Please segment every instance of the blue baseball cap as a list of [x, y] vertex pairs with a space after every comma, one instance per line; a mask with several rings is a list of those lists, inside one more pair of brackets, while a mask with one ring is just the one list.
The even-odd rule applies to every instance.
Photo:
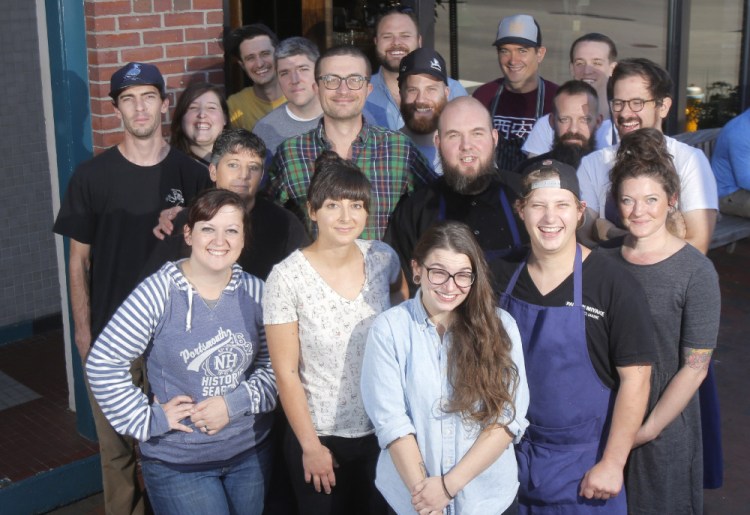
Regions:
[[166, 96], [164, 77], [156, 66], [148, 63], [131, 62], [126, 65], [115, 72], [111, 78], [111, 88], [109, 94], [115, 101], [121, 92], [128, 87], [140, 85], [150, 85], [154, 86], [159, 90], [162, 97]]

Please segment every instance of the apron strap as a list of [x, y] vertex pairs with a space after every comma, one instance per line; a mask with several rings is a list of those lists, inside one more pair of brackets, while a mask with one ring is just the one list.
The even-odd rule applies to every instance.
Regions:
[[499, 198], [511, 232], [514, 247], [516, 248], [521, 246], [521, 242], [520, 235], [515, 217], [514, 216], [508, 199], [504, 187], [500, 187], [499, 192]]
[[582, 306], [582, 250], [580, 244], [576, 244], [576, 252], [574, 264], [574, 306]]
[[493, 128], [494, 126], [494, 117], [499, 103], [500, 97], [504, 89], [503, 81], [501, 81], [496, 92], [491, 105], [490, 112], [493, 119]]

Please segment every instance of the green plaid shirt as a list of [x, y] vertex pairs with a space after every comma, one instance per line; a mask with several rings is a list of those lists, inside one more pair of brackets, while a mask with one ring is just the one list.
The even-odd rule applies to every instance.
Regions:
[[[387, 227], [389, 217], [402, 195], [431, 182], [437, 177], [424, 157], [405, 134], [363, 122], [363, 127], [351, 145], [351, 159], [371, 181], [372, 190], [368, 220], [361, 237], [365, 239], [381, 239]], [[304, 219], [309, 230], [311, 226], [306, 207], [308, 186], [314, 171], [314, 160], [325, 150], [332, 150], [332, 146], [325, 136], [324, 121], [322, 120], [317, 128], [304, 134], [288, 139], [279, 146], [270, 169], [268, 192], [276, 201], [292, 210]]]

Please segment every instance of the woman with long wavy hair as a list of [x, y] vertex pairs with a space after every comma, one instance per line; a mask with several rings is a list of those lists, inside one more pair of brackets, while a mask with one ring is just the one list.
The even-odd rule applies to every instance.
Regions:
[[417, 242], [411, 263], [414, 282], [421, 286], [414, 298], [385, 312], [376, 319], [369, 333], [362, 373], [362, 391], [366, 409], [374, 425], [381, 449], [376, 484], [395, 513], [441, 513], [450, 504], [454, 513], [513, 513], [518, 485], [517, 466], [511, 443], [521, 437], [527, 424], [525, 417], [529, 399], [519, 332], [513, 319], [498, 307], [487, 265], [481, 249], [467, 225], [447, 220], [434, 226]]
[[218, 86], [203, 82], [196, 82], [187, 86], [178, 99], [172, 118], [170, 144], [209, 167], [214, 143], [223, 130], [228, 127], [229, 117], [227, 104], [222, 91]]

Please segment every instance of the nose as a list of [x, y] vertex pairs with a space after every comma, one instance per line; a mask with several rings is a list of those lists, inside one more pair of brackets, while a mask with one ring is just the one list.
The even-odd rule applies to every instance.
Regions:
[[350, 220], [351, 216], [351, 207], [347, 205], [343, 205], [341, 210], [340, 213], [340, 220], [345, 221], [346, 221]]
[[297, 84], [299, 81], [299, 73], [296, 71], [292, 71], [291, 76], [291, 83], [293, 84]]
[[206, 111], [202, 107], [200, 108], [199, 109], [197, 115], [198, 118], [204, 118], [206, 115]]

